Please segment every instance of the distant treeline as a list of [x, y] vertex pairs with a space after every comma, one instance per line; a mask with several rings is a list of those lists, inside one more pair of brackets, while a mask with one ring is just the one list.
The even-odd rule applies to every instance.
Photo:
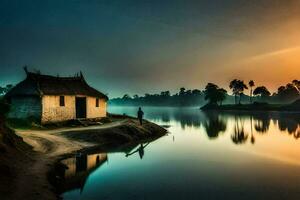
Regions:
[[[147, 93], [142, 96], [125, 94], [123, 97], [111, 99], [109, 102], [110, 105], [131, 106], [202, 106], [205, 104], [215, 104], [219, 105], [224, 104], [247, 104], [255, 102], [263, 102], [279, 104], [285, 104], [290, 103], [300, 98], [300, 80], [294, 80], [284, 86], [278, 87], [277, 91], [271, 94], [267, 87], [263, 86], [255, 86], [255, 82], [251, 79], [247, 84], [242, 80], [234, 79], [228, 84], [231, 91], [231, 95], [224, 89], [213, 83], [208, 83], [204, 90], [196, 89], [185, 89], [184, 87], [180, 88], [178, 92], [172, 95], [169, 91], [163, 91], [158, 94], [151, 94]], [[13, 86], [10, 84], [0, 88], [0, 98], [8, 92]]]
[[249, 81], [247, 85], [243, 80], [234, 79], [230, 82], [229, 87], [233, 93], [230, 94], [224, 89], [212, 83], [208, 83], [204, 90], [194, 89], [185, 89], [184, 87], [180, 88], [178, 92], [174, 94], [171, 94], [170, 91], [163, 91], [158, 94], [146, 94], [142, 96], [136, 95], [130, 96], [129, 94], [125, 94], [123, 97], [111, 99], [109, 102], [110, 105], [131, 106], [201, 106], [208, 103], [211, 104], [247, 104], [255, 102], [263, 102], [281, 104], [291, 103], [300, 97], [300, 81], [294, 80], [284, 86], [280, 86], [276, 92], [272, 94], [269, 91], [265, 86], [256, 86], [253, 80]]

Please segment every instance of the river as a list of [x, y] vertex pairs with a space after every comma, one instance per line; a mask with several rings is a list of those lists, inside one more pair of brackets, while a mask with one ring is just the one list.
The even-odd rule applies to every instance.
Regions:
[[[226, 113], [202, 112], [197, 108], [143, 107], [145, 118], [167, 128], [169, 134], [153, 142], [139, 145], [127, 152], [101, 152], [89, 155], [80, 161], [73, 157], [63, 161], [69, 167], [65, 175], [75, 180], [76, 184], [71, 184], [62, 195], [63, 199], [68, 200], [82, 199], [86, 200], [111, 199], [234, 199], [300, 199], [300, 138], [300, 114], [268, 113]], [[136, 116], [137, 107], [110, 107], [109, 112]]]

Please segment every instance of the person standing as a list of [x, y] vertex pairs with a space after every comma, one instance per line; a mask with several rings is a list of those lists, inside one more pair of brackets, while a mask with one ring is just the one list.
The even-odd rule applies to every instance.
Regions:
[[139, 109], [137, 113], [138, 118], [140, 123], [141, 126], [142, 124], [142, 122], [144, 113], [141, 108], [140, 106]]

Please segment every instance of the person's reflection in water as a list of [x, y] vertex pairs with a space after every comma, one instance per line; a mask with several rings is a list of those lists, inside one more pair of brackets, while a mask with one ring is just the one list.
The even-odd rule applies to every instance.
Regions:
[[144, 147], [142, 143], [138, 149], [138, 152], [141, 159], [143, 158], [144, 154]]
[[142, 159], [144, 156], [144, 152], [145, 154], [144, 150], [150, 143], [145, 144], [147, 145], [140, 144], [140, 146], [134, 151], [130, 153], [127, 153], [126, 156], [127, 157], [134, 154], [138, 152], [139, 154], [140, 159]]

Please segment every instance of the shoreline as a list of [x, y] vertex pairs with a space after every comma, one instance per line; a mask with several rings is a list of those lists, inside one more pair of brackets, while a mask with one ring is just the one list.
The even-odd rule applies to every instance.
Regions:
[[205, 111], [209, 111], [226, 112], [230, 111], [241, 112], [272, 112], [291, 113], [299, 113], [300, 111], [300, 101], [298, 100], [291, 104], [273, 104], [263, 103], [243, 104], [231, 104], [225, 105], [207, 104], [201, 107], [200, 110]]
[[[110, 148], [117, 149], [124, 145], [132, 143], [137, 144], [145, 140], [154, 140], [166, 135], [167, 130], [155, 124], [145, 120], [143, 126], [140, 126], [137, 120], [130, 117], [120, 116], [116, 116], [111, 122], [102, 125], [98, 125], [83, 127], [63, 128], [44, 130], [24, 130], [16, 129], [15, 131], [16, 135], [22, 138], [25, 143], [30, 145], [33, 149], [31, 150], [19, 152], [23, 160], [23, 161], [17, 164], [16, 172], [17, 174], [14, 180], [15, 184], [13, 194], [9, 194], [7, 199], [19, 199], [24, 198], [29, 200], [34, 199], [43, 199], [48, 200], [61, 199], [57, 189], [53, 183], [53, 178], [51, 173], [56, 163], [65, 158], [74, 154], [79, 151], [82, 152], [88, 152], [102, 149], [103, 150]], [[8, 187], [3, 185], [2, 187]]]

